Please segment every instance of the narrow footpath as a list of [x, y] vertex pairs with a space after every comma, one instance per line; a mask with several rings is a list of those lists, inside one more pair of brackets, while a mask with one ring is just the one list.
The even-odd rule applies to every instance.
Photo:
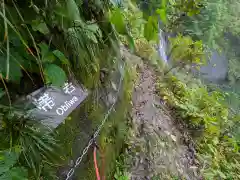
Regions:
[[130, 174], [131, 180], [153, 180], [176, 179], [186, 179], [188, 180], [201, 179], [197, 177], [197, 167], [192, 165], [192, 155], [187, 145], [183, 143], [183, 137], [179, 130], [176, 127], [172, 118], [166, 110], [165, 108], [160, 108], [164, 106], [161, 100], [157, 94], [155, 88], [157, 80], [156, 74], [153, 68], [149, 65], [143, 62], [139, 57], [135, 57], [126, 50], [124, 50], [124, 55], [132, 63], [138, 63], [138, 81], [137, 81], [134, 89], [132, 103], [133, 101], [132, 118], [132, 127], [129, 139], [128, 160], [130, 168]]

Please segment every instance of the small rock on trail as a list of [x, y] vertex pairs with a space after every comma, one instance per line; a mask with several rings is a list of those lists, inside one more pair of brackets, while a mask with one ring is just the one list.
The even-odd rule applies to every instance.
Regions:
[[131, 180], [140, 180], [175, 179], [187, 179], [192, 180], [197, 179], [197, 167], [191, 165], [191, 158], [189, 154], [188, 147], [184, 145], [181, 139], [182, 136], [180, 132], [176, 127], [172, 119], [163, 109], [159, 108], [160, 104], [160, 99], [156, 93], [155, 86], [157, 79], [154, 71], [152, 67], [143, 63], [139, 69], [139, 78], [136, 84], [133, 96], [132, 123], [132, 127], [129, 139], [129, 148], [127, 153], [129, 157], [128, 161], [130, 168], [130, 174]]

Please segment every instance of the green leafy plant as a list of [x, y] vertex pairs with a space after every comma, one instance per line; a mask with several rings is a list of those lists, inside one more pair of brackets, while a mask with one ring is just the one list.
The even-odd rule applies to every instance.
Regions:
[[130, 178], [126, 170], [126, 168], [124, 162], [125, 161], [124, 158], [124, 154], [120, 154], [122, 155], [117, 159], [119, 160], [116, 160], [115, 166], [115, 170], [114, 179], [117, 180], [129, 180]]
[[212, 178], [234, 179], [239, 178], [239, 163], [237, 162], [240, 156], [238, 143], [234, 136], [228, 135], [227, 127], [231, 120], [228, 113], [228, 109], [224, 102], [224, 95], [216, 91], [209, 93], [206, 87], [188, 83], [188, 84], [182, 82], [172, 75], [159, 83], [159, 91], [162, 98], [173, 108], [176, 113], [176, 117], [185, 120], [186, 123], [190, 125], [190, 129], [195, 129], [196, 132], [200, 131], [200, 138], [197, 143], [198, 157], [201, 163], [203, 163], [201, 171], [204, 177], [211, 179]]
[[21, 148], [19, 147], [14, 147], [16, 148], [9, 149], [2, 151], [0, 151], [0, 178], [4, 180], [10, 180], [14, 179], [23, 180], [27, 180], [27, 176], [28, 176], [27, 170], [23, 167], [16, 165], [21, 151]]
[[[27, 177], [35, 179], [56, 179], [56, 169], [58, 166], [59, 155], [55, 153], [59, 147], [54, 133], [31, 118], [26, 116], [26, 109], [15, 108], [15, 102], [19, 97], [24, 96], [43, 86], [47, 85], [62, 86], [65, 81], [69, 78], [75, 78], [89, 88], [97, 88], [101, 86], [100, 69], [107, 68], [111, 70], [115, 67], [118, 50], [118, 40], [112, 24], [108, 16], [111, 7], [109, 2], [91, 1], [87, 5], [79, 1], [72, 0], [66, 1], [43, 1], [34, 0], [21, 3], [16, 1], [1, 1], [0, 16], [1, 20], [0, 25], [1, 38], [0, 49], [0, 133], [1, 142], [0, 149], [4, 151], [10, 149], [14, 146], [21, 146], [21, 151], [16, 160], [17, 164], [23, 166], [28, 172]], [[14, 165], [12, 174], [19, 172], [21, 169], [16, 169]], [[9, 175], [4, 172], [1, 177]], [[23, 174], [25, 177], [25, 170], [23, 170]], [[2, 165], [7, 168], [7, 164]]]
[[65, 72], [59, 67], [58, 66], [53, 64], [49, 64], [48, 66], [47, 64], [44, 70], [44, 73], [46, 81], [46, 83], [47, 83], [60, 87], [58, 86], [62, 86], [67, 79]]
[[[1, 117], [3, 126], [0, 130], [1, 140], [1, 149], [3, 149], [3, 152], [9, 152], [9, 160], [13, 159], [9, 162], [13, 163], [16, 161], [25, 168], [29, 168], [28, 169], [27, 177], [33, 177], [39, 179], [43, 174], [43, 169], [49, 167], [53, 167], [57, 166], [57, 163], [60, 162], [59, 156], [55, 151], [60, 148], [51, 130], [35, 121], [28, 119], [26, 114], [25, 114], [20, 110], [15, 109], [10, 113], [6, 113], [6, 115]], [[1, 166], [6, 169], [8, 169], [7, 162]], [[22, 169], [18, 169], [16, 173], [20, 171]], [[11, 148], [15, 146], [17, 148]]]
[[110, 21], [114, 27], [116, 31], [117, 32], [121, 35], [126, 37], [129, 47], [132, 52], [135, 50], [135, 46], [133, 38], [131, 34], [131, 32], [127, 25], [127, 20], [125, 16], [124, 15], [123, 11], [118, 7], [114, 7], [111, 11], [110, 16]]
[[202, 41], [193, 41], [191, 37], [187, 36], [178, 35], [178, 36], [174, 38], [170, 38], [170, 51], [168, 56], [172, 61], [172, 66], [166, 73], [166, 74], [170, 72], [173, 69], [177, 67], [179, 68], [183, 68], [187, 66], [195, 67], [197, 70], [201, 65], [205, 64], [205, 54], [203, 50], [203, 46]]

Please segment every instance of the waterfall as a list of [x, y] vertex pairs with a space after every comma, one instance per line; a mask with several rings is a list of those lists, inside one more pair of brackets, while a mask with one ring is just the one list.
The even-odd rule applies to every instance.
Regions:
[[159, 28], [158, 39], [159, 37], [158, 52], [158, 53], [161, 58], [164, 62], [164, 63], [168, 63], [168, 58], [166, 54], [168, 53], [166, 53], [167, 49], [167, 41], [166, 36], [163, 31]]

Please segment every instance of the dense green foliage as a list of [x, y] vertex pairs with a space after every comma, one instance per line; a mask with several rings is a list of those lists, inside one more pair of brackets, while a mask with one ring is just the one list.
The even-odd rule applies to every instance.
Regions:
[[23, 179], [27, 179], [27, 170], [22, 167], [17, 167], [19, 166], [12, 167], [16, 164], [19, 157], [21, 150], [18, 148], [16, 147], [11, 150], [6, 150], [1, 152], [1, 156], [0, 173], [0, 178], [3, 179], [17, 179], [15, 178]]
[[[120, 30], [114, 24], [114, 16], [110, 19], [111, 2], [107, 1], [90, 1], [88, 2], [71, 0], [49, 1], [31, 0], [22, 2], [9, 0], [1, 1], [0, 20], [1, 41], [0, 46], [0, 119], [0, 137], [1, 141], [0, 150], [0, 179], [11, 179], [21, 172], [21, 176], [17, 179], [56, 179], [56, 172], [61, 163], [67, 160], [59, 154], [63, 151], [69, 151], [69, 149], [62, 150], [64, 142], [56, 140], [58, 135], [29, 117], [27, 113], [29, 109], [24, 109], [23, 105], [18, 105], [17, 100], [21, 97], [26, 95], [43, 86], [51, 85], [60, 87], [68, 79], [74, 78], [90, 89], [96, 89], [102, 85], [103, 80], [101, 74], [102, 69], [107, 69], [106, 75], [115, 68], [119, 52], [118, 42], [115, 29]], [[99, 97], [94, 96], [93, 102]], [[18, 150], [15, 153], [15, 146]], [[5, 160], [9, 158], [9, 162]]]
[[[191, 72], [192, 68], [191, 66], [198, 67], [205, 63], [205, 53], [208, 54], [209, 49], [228, 50], [227, 55], [229, 58], [229, 79], [233, 82], [238, 80], [239, 73], [237, 64], [238, 60], [237, 56], [238, 52], [237, 47], [236, 40], [234, 46], [232, 46], [233, 38], [226, 41], [223, 37], [226, 33], [234, 35], [238, 35], [238, 18], [235, 12], [238, 12], [239, 3], [235, 1], [231, 3], [224, 1], [178, 1], [150, 1], [147, 3], [139, 0], [140, 7], [143, 11], [142, 16], [139, 12], [125, 19], [130, 22], [131, 32], [138, 32], [139, 36], [137, 36], [133, 33], [134, 39], [141, 44], [135, 43], [141, 57], [148, 58], [153, 54], [152, 50], [145, 53], [145, 49], [152, 49], [151, 41], [158, 42], [158, 22], [159, 18], [163, 23], [159, 25], [163, 30], [180, 35], [170, 38], [170, 49], [168, 53], [173, 66], [165, 72], [166, 76], [160, 78], [159, 87], [160, 96], [164, 99], [175, 114], [176, 119], [183, 120], [193, 137], [199, 137], [195, 140], [197, 151], [197, 158], [199, 162], [200, 171], [200, 175], [207, 179], [239, 179], [240, 169], [239, 162], [240, 158], [239, 149], [239, 118], [238, 111], [233, 110], [231, 105], [225, 101], [231, 96], [231, 92], [226, 93], [216, 88], [210, 88], [198, 81], [195, 81], [192, 75], [183, 74], [186, 71]], [[175, 75], [169, 72], [176, 67], [181, 70]], [[144, 28], [136, 24], [139, 22], [144, 22]], [[128, 11], [133, 12], [137, 11], [128, 7]], [[140, 37], [145, 37], [148, 41], [148, 43], [143, 39]], [[236, 101], [240, 101], [237, 95]]]
[[[0, 47], [0, 152], [0, 179], [13, 180], [16, 176], [20, 179], [56, 179], [56, 169], [63, 158], [55, 152], [61, 152], [55, 133], [30, 119], [26, 109], [16, 106], [15, 102], [19, 97], [27, 94], [44, 85], [62, 86], [67, 79], [75, 78], [88, 88], [95, 90], [102, 85], [102, 71], [107, 74], [114, 69], [119, 53], [118, 37], [128, 45], [130, 49], [146, 59], [156, 58], [155, 44], [159, 42], [158, 35], [160, 26], [163, 30], [178, 35], [171, 38], [169, 56], [173, 61], [173, 67], [190, 70], [192, 65], [198, 67], [205, 62], [204, 51], [211, 49], [224, 50], [228, 49], [229, 67], [228, 79], [233, 83], [239, 81], [239, 59], [240, 55], [238, 50], [239, 38], [239, 10], [240, 4], [235, 0], [228, 1], [224, 0], [149, 0], [149, 2], [137, 1], [101, 1], [63, 0], [57, 1], [51, 0], [45, 1], [35, 0], [21, 1], [6, 0], [1, 2], [0, 21], [1, 42]], [[161, 96], [176, 113], [176, 117], [182, 119], [190, 128], [194, 128], [202, 132], [201, 137], [196, 142], [201, 170], [200, 174], [207, 179], [238, 179], [240, 173], [239, 138], [239, 117], [236, 112], [232, 113], [224, 101], [228, 94], [217, 91], [208, 92], [208, 88], [193, 81], [187, 83], [176, 78], [168, 69], [165, 77], [160, 82]], [[115, 144], [120, 150], [126, 128], [126, 122], [117, 127], [128, 112], [123, 100], [130, 101], [130, 92], [132, 87], [128, 87], [128, 82], [124, 80], [126, 89], [123, 95], [123, 99], [118, 107], [123, 116], [118, 115], [110, 126], [116, 131], [104, 131], [100, 138], [101, 144], [106, 154], [111, 154]], [[105, 172], [110, 178], [118, 152], [106, 161], [110, 168]], [[121, 166], [116, 167], [115, 179], [127, 179]], [[139, 4], [142, 12], [137, 8], [135, 2]], [[66, 149], [69, 142], [63, 143]], [[92, 112], [102, 107], [97, 106]], [[224, 36], [231, 37], [225, 41]], [[132, 77], [126, 77], [130, 82]], [[111, 136], [108, 140], [105, 136]]]
[[[236, 110], [232, 113], [232, 105], [225, 102], [230, 93], [225, 93], [216, 89], [209, 92], [207, 86], [201, 83], [200, 84], [193, 80], [191, 75], [186, 79], [180, 79], [170, 75], [160, 81], [160, 94], [176, 112], [176, 117], [183, 119], [190, 126], [189, 128], [197, 132], [201, 132], [200, 137], [197, 141], [198, 158], [201, 165], [201, 173], [205, 178], [210, 179], [220, 178], [225, 179], [238, 179], [240, 167], [239, 164], [239, 140], [237, 127], [239, 122], [239, 117]], [[229, 76], [230, 80], [237, 79], [238, 73], [236, 63], [238, 62], [236, 49], [232, 50], [228, 49], [232, 40], [227, 40], [225, 43], [223, 38], [226, 33], [237, 35], [237, 26], [238, 20], [233, 9], [233, 5], [239, 8], [239, 4], [235, 1], [230, 5], [225, 1], [201, 1], [200, 8], [198, 12], [194, 15], [188, 13], [183, 16], [167, 21], [170, 23], [165, 27], [170, 31], [183, 34], [186, 37], [191, 36], [194, 41], [201, 40], [206, 50], [213, 48], [220, 50], [229, 50], [226, 55], [229, 59]], [[186, 57], [184, 45], [179, 47], [178, 53], [173, 60], [183, 56], [182, 62], [194, 60], [197, 55]], [[178, 37], [169, 41], [173, 48]], [[179, 12], [179, 7], [175, 11], [169, 10], [172, 18], [172, 12]], [[198, 54], [201, 60], [204, 54]], [[234, 72], [234, 78], [230, 75]], [[177, 74], [179, 78], [182, 75]], [[232, 65], [234, 62], [234, 68]]]
[[239, 78], [239, 62], [240, 56], [238, 51], [240, 30], [239, 27], [239, 19], [238, 14], [240, 13], [239, 8], [240, 5], [238, 1], [234, 0], [230, 1], [226, 0], [205, 0], [201, 1], [202, 5], [201, 11], [197, 14], [193, 16], [182, 16], [175, 21], [169, 25], [168, 30], [177, 33], [181, 33], [185, 35], [189, 35], [195, 40], [202, 40], [204, 44], [207, 49], [214, 49], [219, 51], [223, 51], [227, 58], [229, 63], [228, 74], [228, 80], [234, 84]]
[[201, 136], [198, 141], [197, 147], [199, 159], [202, 164], [201, 171], [202, 175], [208, 179], [222, 178], [225, 179], [238, 179], [240, 171], [239, 160], [240, 156], [239, 149], [239, 139], [232, 134], [231, 123], [233, 121], [229, 115], [228, 108], [224, 102], [224, 95], [216, 91], [209, 93], [204, 85], [198, 85], [193, 82], [185, 84], [173, 76], [169, 76], [169, 77], [161, 81], [159, 85], [159, 91], [162, 98], [173, 108], [176, 113], [175, 117], [181, 118], [189, 125], [189, 129], [192, 129], [193, 133], [197, 134]]
[[[199, 69], [201, 65], [203, 65], [205, 62], [203, 47], [202, 41], [193, 41], [191, 37], [190, 36], [186, 36], [178, 35], [177, 37], [169, 39], [170, 43], [170, 51], [168, 57], [168, 58], [172, 59], [172, 68], [165, 73], [166, 74], [169, 72], [174, 68], [178, 68], [183, 69], [183, 68], [187, 69], [187, 66], [189, 66], [192, 68], [195, 67], [193, 68]], [[188, 67], [189, 71], [191, 69]]]

